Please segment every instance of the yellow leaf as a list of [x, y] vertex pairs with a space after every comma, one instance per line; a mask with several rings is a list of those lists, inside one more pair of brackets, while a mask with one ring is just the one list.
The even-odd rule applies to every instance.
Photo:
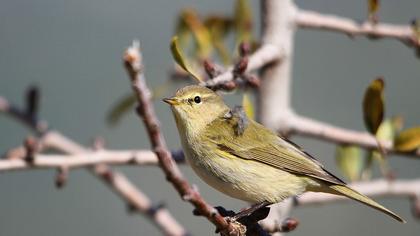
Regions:
[[183, 10], [181, 14], [181, 19], [185, 25], [187, 27], [188, 27], [194, 38], [196, 42], [197, 48], [197, 52], [200, 59], [204, 59], [208, 57], [210, 55], [212, 48], [211, 40], [211, 36], [209, 32], [201, 20], [198, 16], [197, 12], [193, 9], [188, 8]]
[[396, 133], [397, 129], [396, 124], [393, 119], [388, 119], [384, 121], [383, 121], [376, 131], [376, 136], [378, 140], [386, 141], [390, 141], [394, 140]]
[[378, 11], [379, 7], [379, 0], [368, 0], [368, 10], [369, 14], [374, 14]]
[[384, 82], [382, 78], [378, 78], [371, 82], [368, 88], [366, 89], [363, 101], [363, 112], [365, 124], [369, 132], [376, 134], [377, 130], [383, 119], [384, 113], [384, 97], [383, 99]]
[[245, 91], [243, 94], [242, 105], [247, 116], [248, 117], [251, 119], [254, 119], [255, 117], [254, 106], [251, 100], [249, 92]]
[[338, 146], [336, 150], [336, 161], [339, 168], [342, 172], [345, 177], [352, 181], [354, 181], [359, 180], [364, 161], [360, 147], [354, 146], [342, 145], [344, 146]]
[[420, 148], [420, 126], [415, 127], [411, 128], [401, 131], [396, 137], [394, 145], [395, 145], [395, 149], [398, 151], [404, 152], [408, 152], [413, 151], [419, 148]]
[[170, 46], [171, 52], [174, 59], [178, 65], [190, 74], [193, 78], [199, 82], [204, 81], [192, 71], [189, 66], [184, 55], [183, 54], [180, 50], [178, 46], [177, 36], [174, 36], [171, 41]]
[[175, 34], [178, 38], [179, 46], [182, 48], [186, 48], [189, 43], [190, 42], [192, 33], [182, 16], [183, 15], [179, 16], [175, 31]]
[[250, 6], [250, 4], [248, 0], [237, 0], [235, 5], [234, 22], [235, 29], [237, 34], [236, 39], [236, 43], [238, 44], [242, 42], [251, 42], [252, 40], [252, 10]]
[[212, 41], [213, 46], [225, 65], [231, 64], [231, 60], [230, 53], [226, 47], [223, 40], [225, 38], [232, 27], [232, 22], [229, 18], [217, 16], [210, 16], [203, 22], [210, 33]]

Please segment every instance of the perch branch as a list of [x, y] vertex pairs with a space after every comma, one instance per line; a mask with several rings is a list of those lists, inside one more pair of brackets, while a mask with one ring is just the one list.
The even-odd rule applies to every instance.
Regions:
[[322, 14], [317, 12], [304, 10], [299, 10], [296, 16], [295, 21], [296, 25], [302, 28], [326, 30], [335, 32], [344, 33], [350, 36], [366, 36], [373, 39], [378, 38], [391, 38], [396, 39], [410, 46], [420, 47], [419, 42], [415, 37], [415, 35], [411, 27], [407, 25], [396, 25], [381, 23], [373, 24], [370, 22], [359, 23], [351, 19], [339, 16]]
[[164, 138], [160, 130], [160, 126], [151, 101], [151, 94], [148, 87], [147, 87], [143, 71], [142, 57], [138, 42], [133, 42], [133, 45], [127, 49], [124, 55], [124, 63], [131, 81], [131, 85], [138, 102], [138, 106], [137, 111], [139, 116], [143, 121], [147, 131], [152, 147], [158, 158], [159, 164], [167, 179], [174, 187], [183, 199], [194, 205], [200, 215], [204, 216], [215, 225], [222, 235], [240, 235], [240, 228], [229, 223], [211, 206], [207, 203], [205, 201], [201, 196], [187, 181], [183, 176], [173, 159], [172, 160], [171, 154], [167, 148]]

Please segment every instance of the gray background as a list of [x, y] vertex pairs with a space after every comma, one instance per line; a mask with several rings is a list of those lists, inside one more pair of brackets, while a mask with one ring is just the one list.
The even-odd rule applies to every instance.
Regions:
[[[142, 125], [134, 114], [126, 116], [118, 127], [112, 128], [105, 123], [105, 114], [118, 98], [128, 91], [127, 77], [121, 65], [121, 53], [134, 37], [141, 40], [145, 58], [146, 74], [149, 84], [158, 85], [165, 81], [172, 64], [168, 43], [173, 33], [175, 18], [181, 8], [189, 6], [197, 9], [204, 14], [213, 12], [230, 14], [234, 2], [221, 0], [205, 1], [182, 0], [172, 1], [157, 0], [153, 1], [125, 0], [116, 1], [82, 0], [65, 1], [61, 0], [1, 0], [0, 8], [0, 94], [19, 104], [23, 103], [22, 94], [28, 85], [36, 83], [42, 88], [41, 114], [54, 128], [87, 145], [95, 135], [105, 136], [109, 148], [121, 149], [132, 148], [148, 148], [149, 144]], [[363, 38], [352, 40], [341, 34], [300, 30], [297, 34], [294, 60], [293, 103], [296, 110], [302, 114], [349, 128], [363, 130], [361, 107], [362, 94], [367, 84], [378, 74], [386, 78], [386, 103], [388, 116], [400, 114], [406, 118], [406, 126], [412, 126], [420, 123], [419, 101], [420, 75], [419, 61], [411, 50], [395, 40], [370, 41]], [[127, 214], [124, 203], [98, 180], [83, 170], [72, 170], [67, 188], [56, 190], [53, 185], [54, 170], [0, 173], [0, 235], [14, 236], [19, 235], [159, 235], [154, 226], [141, 216]], [[420, 224], [411, 215], [409, 202], [405, 199], [381, 199], [382, 203], [405, 217], [409, 223], [402, 225], [375, 211], [354, 202], [343, 204], [298, 208], [291, 214], [300, 219], [301, 225], [292, 235], [414, 235], [420, 233]], [[182, 202], [157, 168], [118, 168], [153, 199], [165, 201], [178, 220], [196, 235], [213, 235], [214, 227], [202, 218], [191, 216], [192, 206]], [[344, 15], [361, 20], [366, 16], [365, 1], [301, 0], [296, 3], [303, 8]], [[420, 2], [415, 0], [399, 1], [383, 0], [380, 18], [388, 22], [405, 24], [414, 17], [419, 17]], [[30, 131], [6, 117], [0, 115], [0, 151], [4, 151], [19, 144]], [[243, 202], [228, 198], [209, 188], [194, 175], [188, 167], [181, 167], [189, 180], [198, 185], [202, 194], [213, 204], [238, 209], [244, 206]], [[320, 141], [298, 138], [295, 140], [324, 162], [329, 169], [338, 174], [334, 161], [334, 146]], [[169, 147], [180, 147], [175, 126], [167, 106], [158, 101], [155, 104]], [[401, 178], [419, 178], [420, 161], [408, 158], [390, 157], [391, 165]], [[259, 27], [259, 10], [257, 1], [253, 1], [256, 23]], [[228, 96], [231, 105], [239, 101], [237, 96]]]

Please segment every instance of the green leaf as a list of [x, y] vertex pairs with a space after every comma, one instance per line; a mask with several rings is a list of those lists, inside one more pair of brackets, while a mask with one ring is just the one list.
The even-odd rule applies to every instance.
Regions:
[[242, 42], [249, 42], [253, 41], [252, 36], [252, 10], [250, 4], [248, 0], [237, 0], [236, 3], [235, 7], [234, 20], [234, 26], [237, 34], [236, 37], [236, 43], [238, 44]]
[[256, 119], [255, 118], [254, 106], [251, 100], [250, 95], [248, 91], [245, 91], [243, 94], [242, 105], [246, 114], [248, 118], [252, 119]]
[[[111, 125], [117, 125], [118, 123], [124, 115], [128, 114], [128, 112], [132, 111], [136, 103], [136, 97], [131, 93], [126, 95], [121, 98], [114, 104], [110, 110], [107, 115], [107, 123]], [[167, 81], [151, 89], [152, 96], [152, 100], [154, 100], [162, 97], [164, 93], [166, 93], [171, 84], [174, 83], [174, 80], [167, 80]]]
[[203, 81], [200, 77], [195, 74], [190, 68], [190, 67], [187, 62], [185, 57], [178, 47], [178, 40], [177, 36], [174, 36], [171, 41], [170, 46], [171, 52], [174, 59], [178, 65], [190, 74], [193, 78], [199, 82]]
[[121, 119], [124, 115], [128, 113], [128, 111], [131, 111], [134, 106], [136, 102], [136, 100], [135, 96], [131, 93], [130, 93], [121, 98], [116, 104], [112, 107], [107, 116], [107, 122], [111, 125], [116, 125]]
[[342, 172], [345, 177], [352, 181], [354, 181], [359, 180], [364, 161], [360, 147], [344, 145], [342, 146], [338, 146], [336, 150], [336, 161], [339, 168]]
[[376, 134], [377, 139], [379, 140], [386, 141], [390, 141], [394, 140], [396, 133], [397, 129], [396, 125], [393, 120], [389, 119], [386, 119], [386, 120], [382, 122], [380, 126], [378, 128]]
[[383, 99], [384, 82], [382, 78], [378, 78], [371, 82], [368, 88], [366, 89], [363, 101], [363, 112], [365, 124], [369, 132], [375, 134], [383, 119], [384, 115], [384, 97]]
[[406, 152], [414, 151], [415, 150], [419, 148], [420, 148], [420, 126], [410, 128], [402, 131], [398, 134], [395, 140], [394, 146], [397, 151]]

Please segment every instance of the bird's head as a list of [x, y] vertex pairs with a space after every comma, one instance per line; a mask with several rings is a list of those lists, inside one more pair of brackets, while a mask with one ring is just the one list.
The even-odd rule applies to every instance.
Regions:
[[171, 105], [172, 111], [173, 111], [178, 128], [186, 128], [198, 131], [216, 118], [226, 113], [229, 109], [219, 94], [205, 87], [196, 85], [192, 85], [179, 89], [173, 97], [163, 99], [163, 101]]

